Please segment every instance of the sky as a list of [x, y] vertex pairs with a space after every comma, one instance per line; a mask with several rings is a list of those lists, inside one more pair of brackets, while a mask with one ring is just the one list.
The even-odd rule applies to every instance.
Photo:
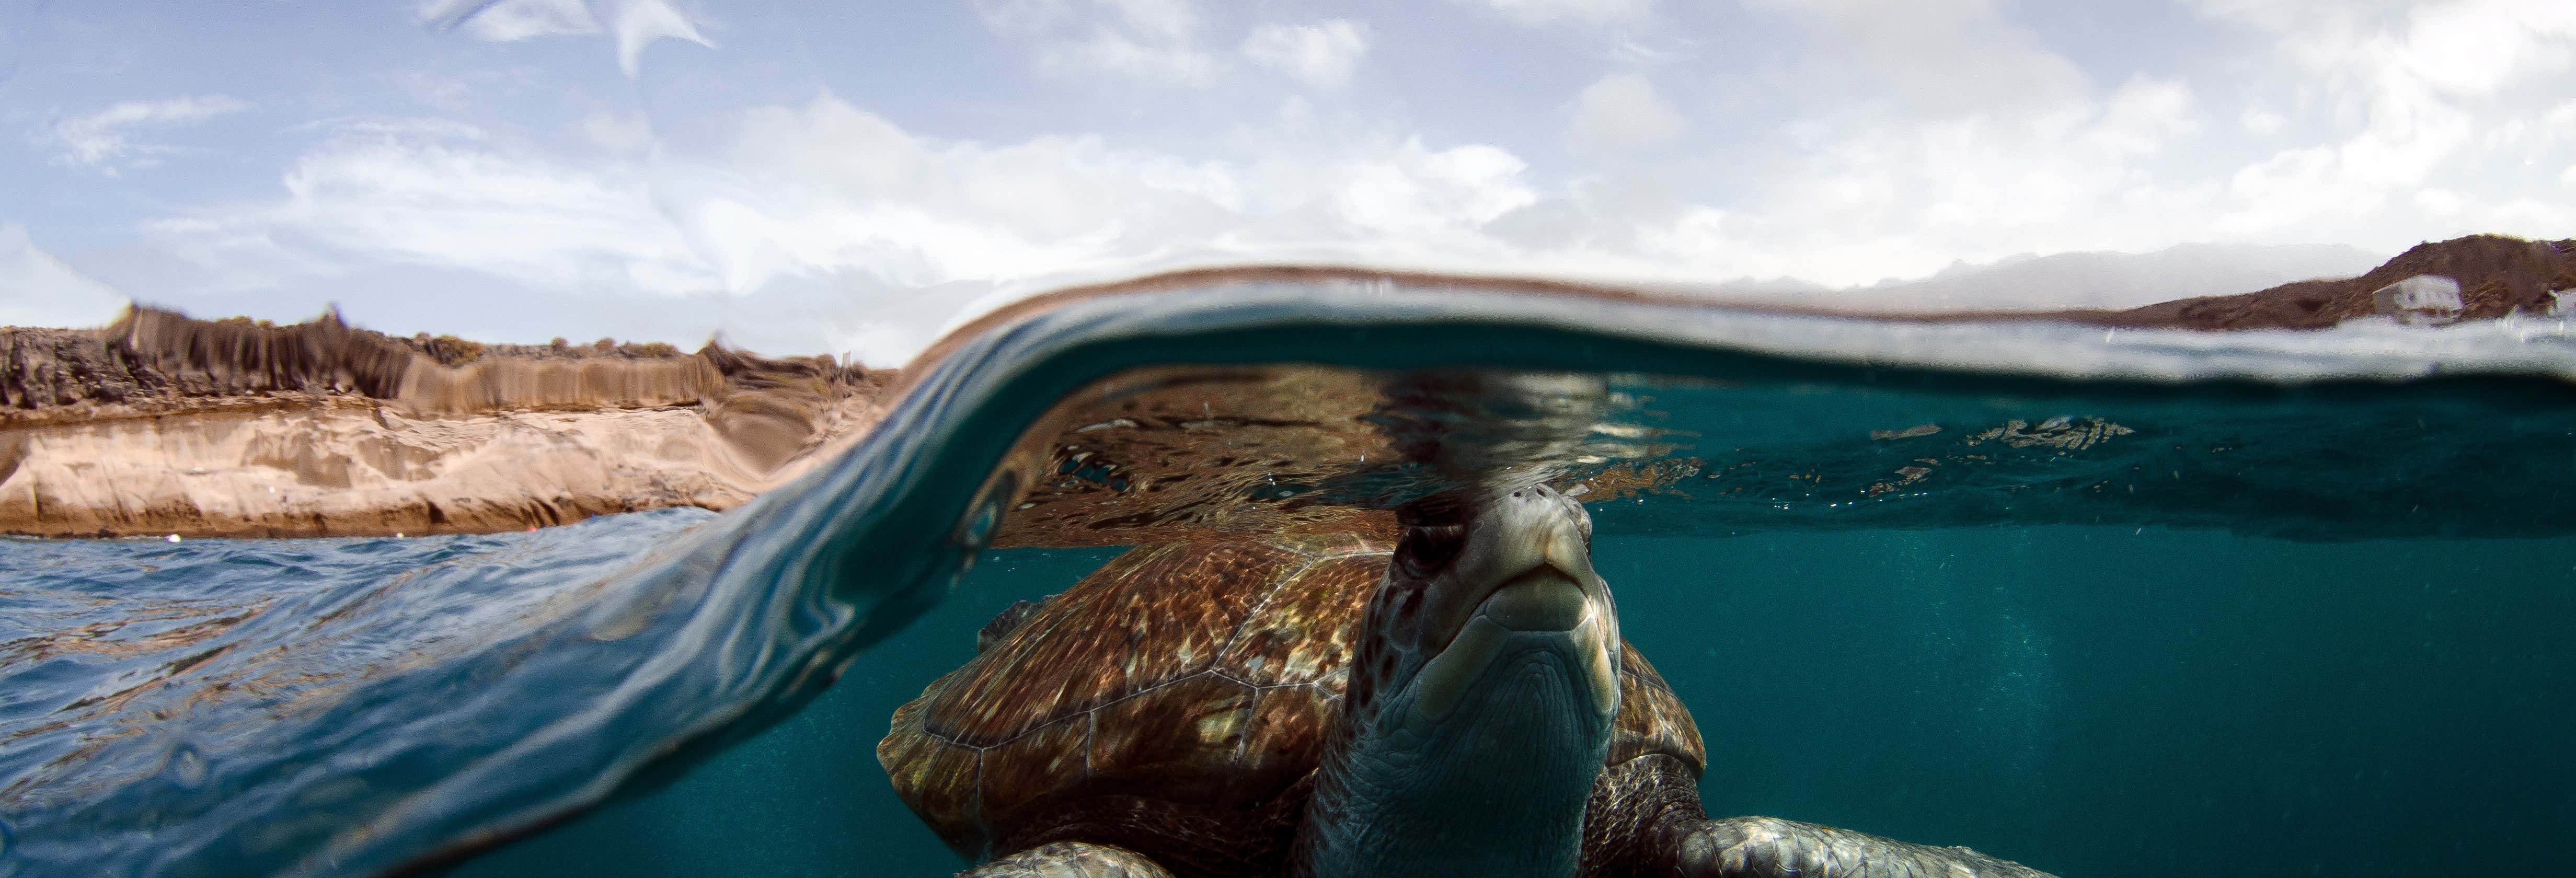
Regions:
[[301, 319], [335, 303], [354, 324], [499, 341], [723, 338], [768, 353], [834, 352], [898, 363], [963, 315], [1056, 284], [1183, 266], [1291, 260], [1671, 283], [1790, 277], [1839, 289], [2035, 253], [2154, 251], [2184, 243], [2343, 245], [2379, 254], [2473, 232], [2576, 238], [2576, 2], [2560, 0], [2189, 0], [2137, 2], [1961, 0], [1425, 0], [1403, 3], [1152, 0], [970, 0], [958, 4], [643, 0], [165, 3], [0, 1], [0, 323], [103, 323], [129, 298], [203, 315]]

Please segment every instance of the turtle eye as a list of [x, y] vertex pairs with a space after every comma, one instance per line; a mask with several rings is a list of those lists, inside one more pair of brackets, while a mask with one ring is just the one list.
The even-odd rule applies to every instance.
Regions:
[[1427, 577], [1443, 568], [1457, 556], [1465, 541], [1466, 529], [1463, 525], [1422, 526], [1409, 529], [1398, 547], [1395, 560], [1403, 572], [1414, 578]]

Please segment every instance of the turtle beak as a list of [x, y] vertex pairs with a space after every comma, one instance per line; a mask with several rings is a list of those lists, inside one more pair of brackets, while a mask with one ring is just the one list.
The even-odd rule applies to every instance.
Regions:
[[1445, 717], [1495, 658], [1524, 649], [1548, 649], [1571, 659], [1578, 688], [1590, 697], [1590, 706], [1605, 719], [1617, 710], [1617, 620], [1607, 585], [1591, 565], [1585, 531], [1588, 523], [1580, 506], [1546, 488], [1532, 488], [1491, 499], [1473, 520], [1465, 549], [1428, 601], [1436, 631], [1447, 636], [1417, 678], [1417, 710], [1434, 719]]
[[1471, 521], [1466, 542], [1455, 562], [1428, 587], [1427, 604], [1430, 642], [1443, 649], [1474, 617], [1485, 616], [1510, 631], [1560, 631], [1573, 629], [1587, 617], [1612, 613], [1607, 586], [1591, 565], [1586, 534], [1588, 519], [1579, 505], [1548, 488], [1527, 488], [1485, 501]]
[[1593, 570], [1579, 532], [1559, 525], [1534, 536], [1529, 543], [1536, 556], [1526, 570], [1497, 583], [1478, 604], [1476, 613], [1508, 629], [1519, 631], [1561, 631], [1573, 629], [1596, 612], [1595, 595], [1606, 595], [1606, 586]]

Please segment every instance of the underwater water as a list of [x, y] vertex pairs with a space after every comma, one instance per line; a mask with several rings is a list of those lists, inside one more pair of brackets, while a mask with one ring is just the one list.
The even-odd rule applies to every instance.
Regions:
[[[2064, 876], [2560, 874], [2576, 866], [2561, 840], [2576, 832], [2576, 756], [2564, 746], [2576, 689], [2576, 539], [2310, 544], [2192, 530], [2055, 526], [2039, 528], [1694, 537], [1604, 537], [1594, 556], [1620, 598], [1624, 634], [1656, 663], [1697, 718], [1712, 756], [1701, 790], [1711, 813], [1784, 816], [1994, 852]], [[455, 876], [945, 875], [964, 866], [895, 798], [873, 756], [893, 708], [972, 655], [972, 631], [1010, 600], [1056, 592], [1115, 553], [1101, 550], [1008, 550], [981, 562], [950, 601], [870, 653], [873, 659], [790, 719], [662, 788], [464, 864]]]
[[1009, 602], [1056, 592], [1134, 543], [1286, 530], [1384, 532], [1393, 505], [1464, 484], [1554, 484], [1584, 499], [1600, 527], [1594, 560], [1617, 594], [1626, 636], [1662, 670], [1707, 737], [1709, 811], [1823, 822], [1919, 843], [1968, 845], [2065, 876], [2570, 871], [2576, 775], [2564, 732], [2576, 715], [2576, 497], [2576, 361], [2564, 323], [2349, 335], [2105, 333], [2072, 327], [1887, 326], [1405, 290], [1285, 288], [1066, 308], [953, 352], [851, 456], [738, 511], [621, 515], [533, 533], [403, 540], [6, 542], [0, 559], [0, 874], [367, 874], [423, 865], [465, 875], [945, 874], [963, 866], [894, 797], [873, 753], [894, 708], [971, 655], [974, 631]]

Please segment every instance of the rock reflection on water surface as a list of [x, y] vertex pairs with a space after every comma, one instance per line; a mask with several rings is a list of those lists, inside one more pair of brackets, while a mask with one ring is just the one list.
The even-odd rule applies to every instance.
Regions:
[[[2576, 527], [2576, 511], [2545, 501], [2550, 479], [2497, 485], [2480, 463], [2562, 439], [2576, 417], [2548, 409], [2504, 419], [2482, 417], [2471, 400], [2429, 406], [2423, 396], [2364, 393], [2276, 396], [2238, 405], [2219, 418], [2204, 404], [2162, 398], [2005, 393], [1964, 400], [1929, 394], [1652, 376], [1461, 370], [1397, 372], [1286, 365], [1254, 367], [1160, 367], [1128, 371], [1069, 396], [1022, 436], [993, 479], [1016, 486], [990, 541], [995, 548], [1125, 545], [1229, 534], [1357, 532], [1389, 538], [1395, 506], [1466, 484], [1550, 484], [1595, 506], [1607, 532], [1711, 535], [1760, 531], [2051, 523], [2221, 526], [2240, 533], [2323, 541], [2441, 534], [2542, 535]], [[1851, 394], [1827, 416], [1812, 411], [1817, 393]]]
[[1385, 537], [1393, 533], [1392, 509], [1408, 501], [1466, 484], [1565, 484], [1671, 451], [1662, 430], [1645, 425], [1651, 414], [1598, 375], [1480, 371], [1389, 373], [1278, 365], [1254, 368], [1154, 368], [1118, 375], [1062, 402], [1020, 440], [1002, 469], [1025, 489], [992, 541], [996, 547], [1117, 545], [1224, 534], [1359, 532]]

